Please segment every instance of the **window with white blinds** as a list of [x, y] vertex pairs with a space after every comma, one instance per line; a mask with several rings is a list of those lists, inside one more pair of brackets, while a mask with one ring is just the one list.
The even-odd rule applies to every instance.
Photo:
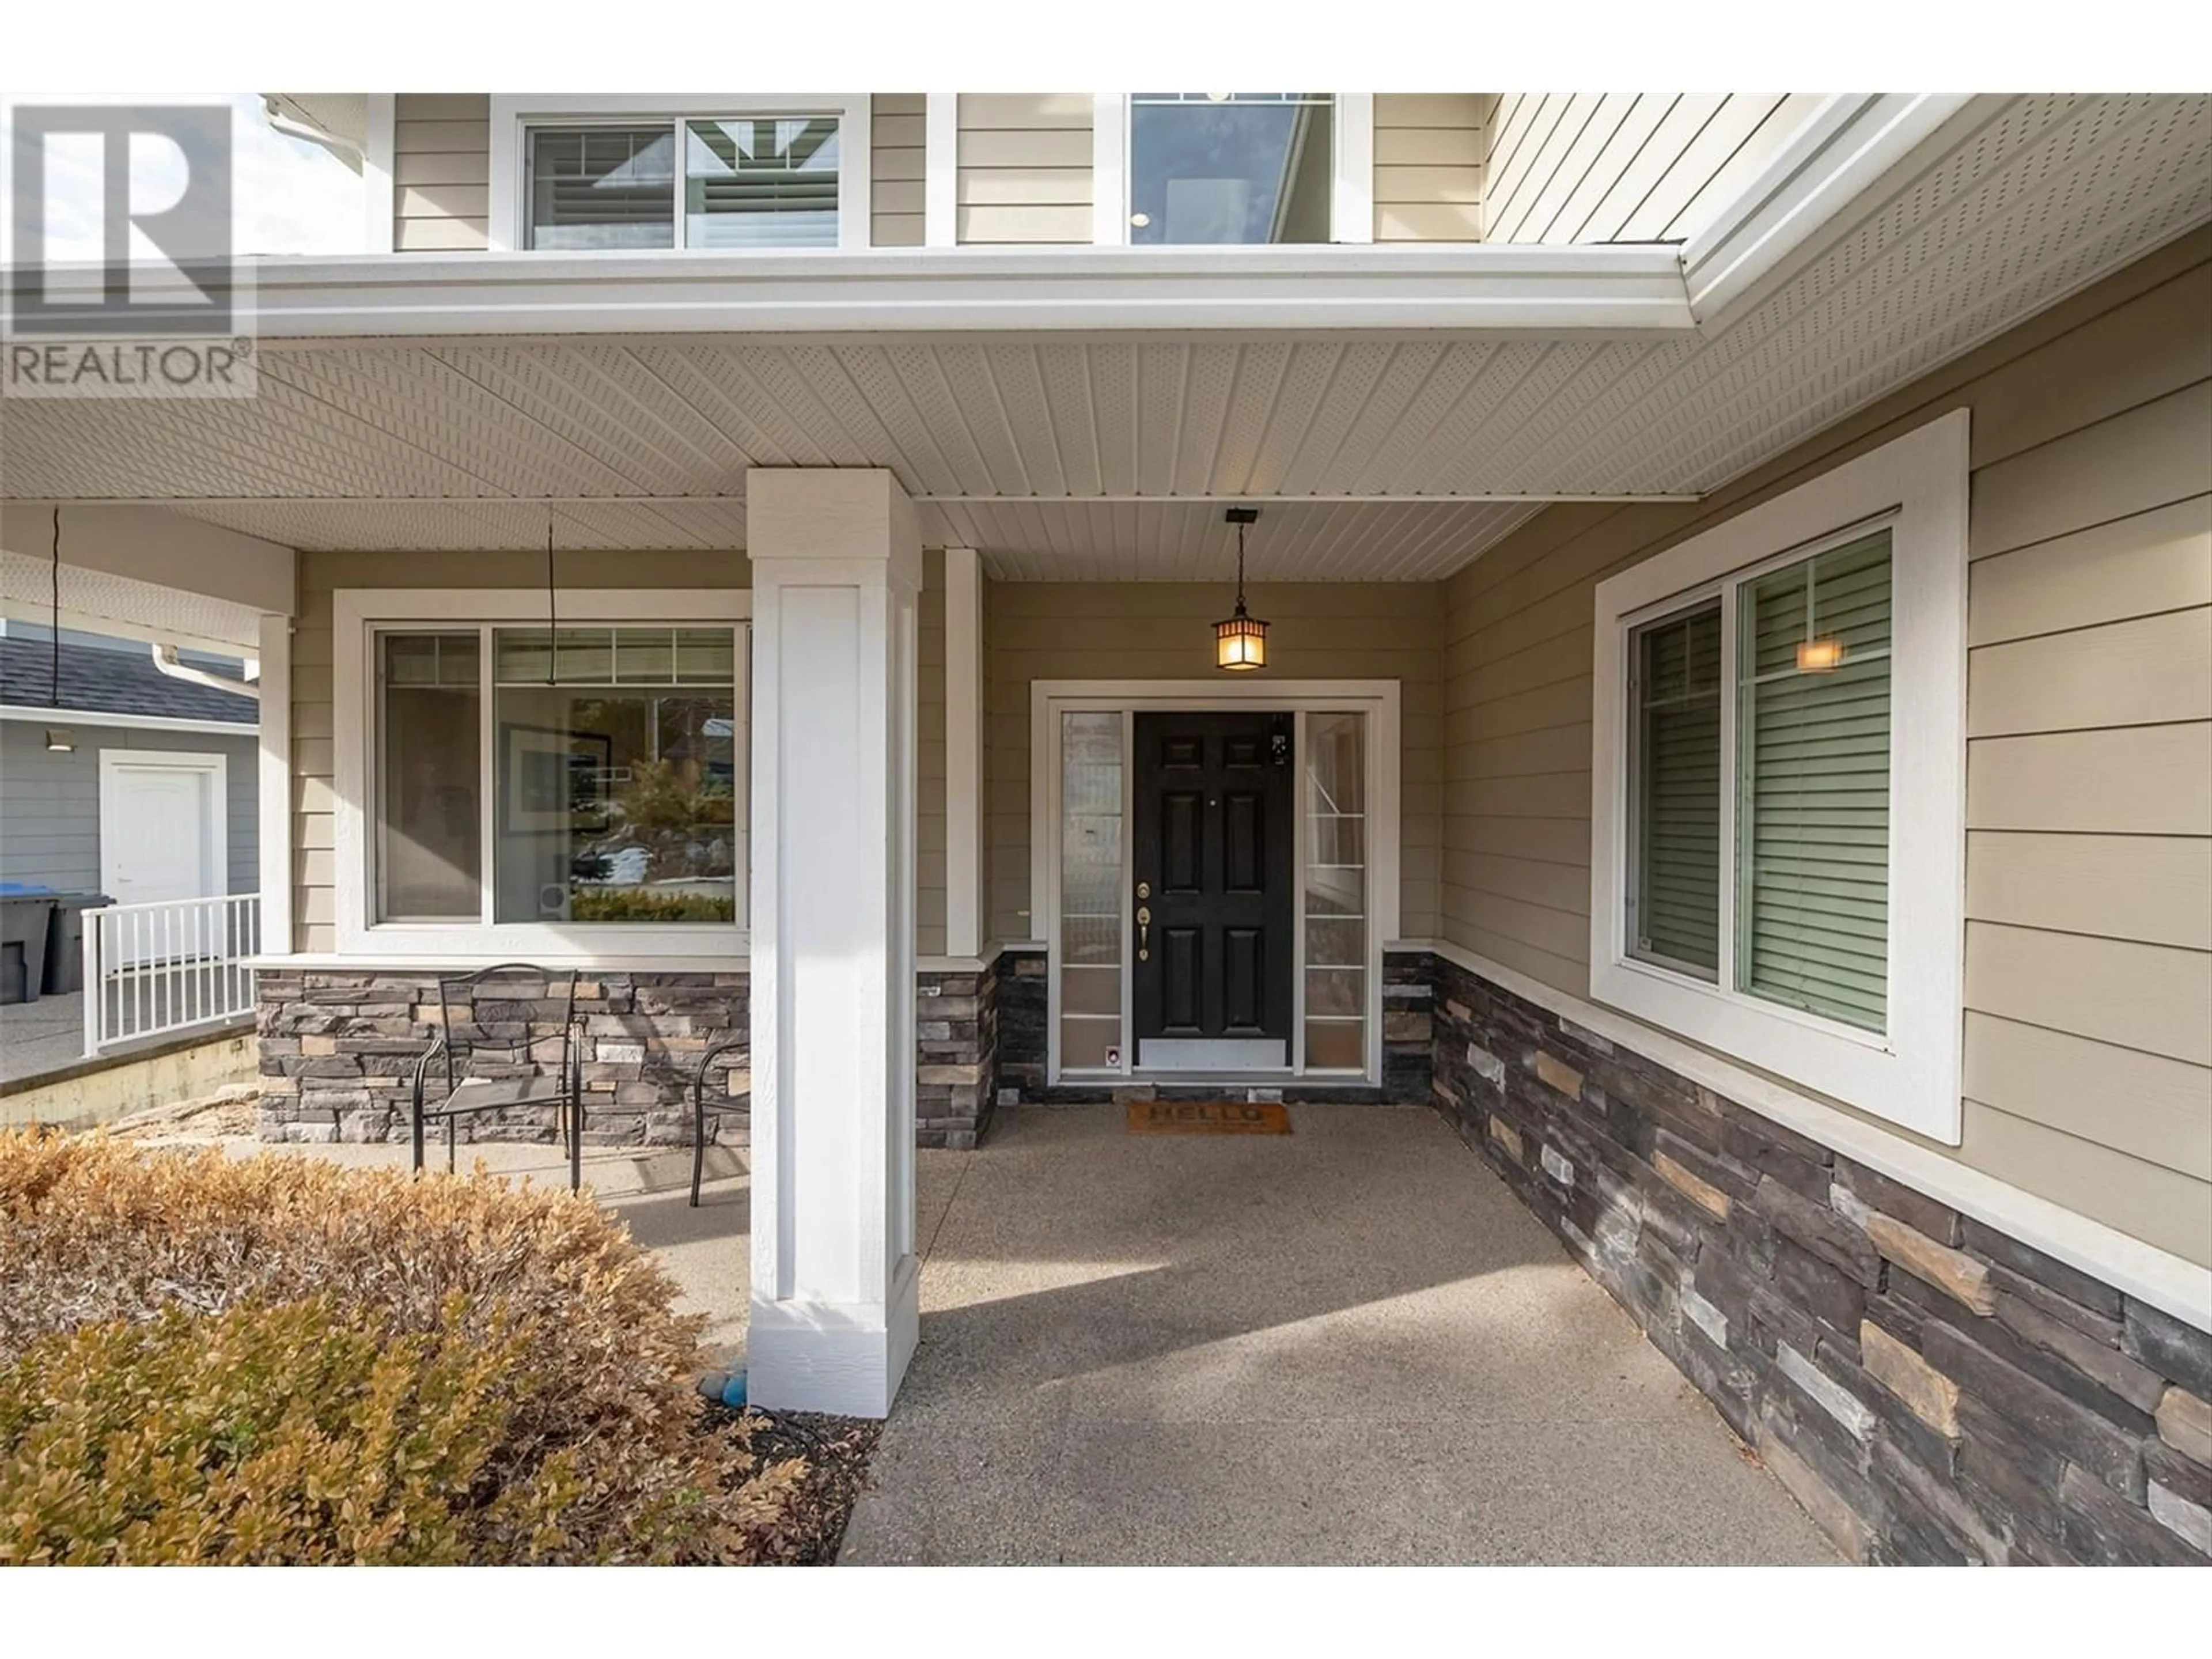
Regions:
[[1748, 994], [1879, 1033], [1886, 1028], [1891, 729], [1890, 659], [1892, 604], [1890, 532], [1887, 528], [1744, 584], [1736, 601], [1740, 645], [1737, 782], [1736, 985]]
[[840, 240], [841, 120], [835, 116], [770, 115], [532, 125], [525, 149], [525, 246], [540, 250], [672, 249], [738, 250], [777, 247], [836, 247]]

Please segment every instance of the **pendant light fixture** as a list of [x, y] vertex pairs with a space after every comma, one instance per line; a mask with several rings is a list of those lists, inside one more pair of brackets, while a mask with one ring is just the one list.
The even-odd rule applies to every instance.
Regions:
[[1225, 521], [1236, 527], [1237, 540], [1237, 574], [1236, 602], [1233, 615], [1214, 624], [1217, 667], [1238, 672], [1266, 667], [1267, 622], [1252, 617], [1248, 612], [1244, 591], [1245, 531], [1258, 518], [1258, 508], [1232, 506], [1225, 510]]
[[1819, 563], [1817, 560], [1806, 571], [1806, 637], [1796, 643], [1795, 650], [1796, 667], [1800, 673], [1832, 673], [1842, 666], [1846, 651], [1841, 637], [1820, 635], [1817, 629], [1816, 599]]

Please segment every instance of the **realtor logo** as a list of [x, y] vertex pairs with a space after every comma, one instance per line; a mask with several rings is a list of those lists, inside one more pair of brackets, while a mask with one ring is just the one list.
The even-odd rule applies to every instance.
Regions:
[[9, 216], [13, 249], [0, 327], [5, 341], [0, 388], [11, 397], [250, 397], [254, 390], [252, 342], [244, 337], [246, 290], [233, 252], [232, 112], [227, 104], [198, 105], [16, 105], [9, 110]]

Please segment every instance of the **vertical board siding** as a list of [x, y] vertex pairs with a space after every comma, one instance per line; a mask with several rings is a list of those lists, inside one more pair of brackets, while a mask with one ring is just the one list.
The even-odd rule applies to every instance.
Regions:
[[957, 105], [957, 238], [960, 243], [1087, 244], [1092, 243], [1092, 94], [958, 94]]
[[[428, 553], [302, 552], [298, 562], [298, 612], [293, 640], [293, 729], [294, 949], [308, 953], [336, 950], [333, 738], [333, 592], [339, 589], [520, 588], [544, 591], [544, 555], [511, 552]], [[750, 563], [740, 553], [664, 551], [599, 553], [571, 551], [562, 556], [560, 573], [562, 587], [626, 589], [749, 587]]]
[[878, 94], [872, 95], [871, 242], [875, 246], [921, 246], [924, 241], [924, 221], [926, 94]]
[[489, 247], [489, 206], [490, 112], [489, 94], [396, 94], [394, 107], [393, 246], [394, 252], [480, 250]]
[[1483, 202], [1487, 240], [1533, 243], [1681, 240], [1693, 234], [1737, 195], [1821, 104], [1819, 94], [1499, 94], [1486, 135]]
[[[2212, 1125], [2212, 1068], [2205, 1010], [2212, 1002], [2212, 233], [2198, 232], [2028, 322], [1692, 507], [1554, 507], [1446, 583], [1441, 936], [1577, 996], [1588, 995], [1592, 611], [1595, 582], [1958, 406], [1974, 410], [1970, 549], [1966, 1121], [1960, 1160], [2167, 1249], [2212, 1262], [2212, 1195], [2203, 1149]], [[1568, 113], [1520, 107], [1503, 100], [1491, 154], [1510, 168]], [[1492, 173], [1492, 205], [1516, 186]]]
[[1377, 94], [1374, 95], [1373, 233], [1376, 241], [1474, 241], [1482, 239], [1486, 122], [1497, 100], [1492, 94]]
[[[988, 936], [998, 940], [1028, 940], [1042, 933], [1030, 895], [1030, 686], [1035, 680], [1203, 679], [1212, 674], [1211, 624], [1222, 614], [1228, 595], [1218, 583], [987, 583], [985, 681]], [[1255, 584], [1250, 588], [1250, 609], [1270, 621], [1268, 677], [1284, 679], [1395, 679], [1401, 684], [1401, 933], [1425, 938], [1437, 931], [1441, 793], [1441, 613], [1433, 584]]]
[[[46, 886], [63, 891], [98, 891], [102, 881], [100, 810], [100, 755], [108, 750], [222, 754], [227, 758], [225, 891], [250, 894], [258, 888], [258, 744], [251, 726], [234, 732], [200, 733], [70, 725], [77, 747], [69, 753], [49, 751], [44, 744], [46, 723], [12, 720], [0, 721], [0, 879]], [[65, 712], [52, 718], [53, 725], [68, 723]]]

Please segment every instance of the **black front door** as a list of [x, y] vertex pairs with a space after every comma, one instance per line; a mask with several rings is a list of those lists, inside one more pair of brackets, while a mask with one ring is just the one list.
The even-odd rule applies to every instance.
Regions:
[[1134, 717], [1133, 915], [1134, 1031], [1139, 1066], [1181, 1064], [1204, 1069], [1239, 1065], [1289, 1065], [1294, 963], [1292, 718], [1287, 714], [1139, 713]]

